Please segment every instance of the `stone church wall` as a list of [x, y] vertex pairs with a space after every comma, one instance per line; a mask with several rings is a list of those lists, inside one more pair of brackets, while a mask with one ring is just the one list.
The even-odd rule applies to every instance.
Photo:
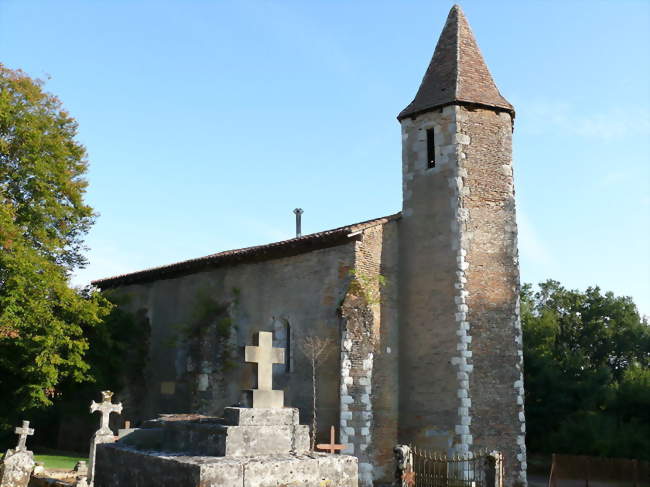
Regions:
[[[311, 421], [311, 372], [309, 363], [298, 347], [304, 336], [314, 335], [331, 338], [335, 351], [340, 347], [340, 306], [347, 292], [355, 259], [355, 240], [351, 239], [349, 243], [289, 257], [213, 269], [176, 278], [120, 287], [112, 291], [129, 296], [127, 306], [133, 313], [146, 312], [151, 329], [149, 360], [145, 371], [146, 391], [143, 402], [135, 404], [129, 401], [132, 392], [124, 391], [121, 397], [125, 406], [124, 418], [135, 422], [153, 417], [161, 413], [198, 412], [220, 415], [224, 406], [236, 404], [242, 399], [240, 390], [252, 388], [254, 378], [252, 365], [244, 364], [243, 347], [253, 342], [253, 334], [258, 331], [274, 331], [275, 346], [287, 347], [288, 365], [274, 365], [274, 387], [285, 389], [285, 404], [300, 408], [302, 424]], [[339, 425], [339, 404], [340, 360], [338, 353], [331, 353], [318, 372], [319, 426], [322, 431], [321, 438], [325, 438], [330, 425]]]
[[[403, 372], [400, 378], [400, 442], [409, 443], [447, 453], [453, 447], [458, 411], [460, 406], [458, 370], [451, 360], [457, 353], [458, 333], [456, 295], [458, 236], [455, 229], [457, 192], [453, 186], [457, 177], [457, 162], [454, 106], [419, 115], [416, 120], [408, 119], [402, 120], [403, 156], [403, 210], [400, 225], [400, 368]], [[435, 135], [436, 168], [427, 168], [427, 129], [434, 129]]]
[[377, 225], [363, 231], [363, 237], [356, 242], [356, 255], [353, 279], [341, 307], [342, 324], [341, 355], [341, 442], [347, 445], [345, 453], [356, 455], [359, 459], [359, 478], [361, 486], [371, 486], [373, 481], [391, 483], [394, 472], [392, 451], [397, 441], [398, 389], [398, 362], [397, 267], [398, 256], [397, 221], [382, 225]]
[[473, 371], [469, 378], [471, 430], [474, 447], [500, 448], [504, 454], [504, 466], [511, 481], [518, 478], [517, 472], [524, 473], [526, 469], [525, 442], [525, 424], [523, 400], [523, 366], [522, 337], [519, 316], [519, 278], [513, 173], [511, 154], [512, 126], [510, 115], [489, 110], [458, 108], [458, 133], [466, 136], [460, 150], [460, 166], [468, 192], [464, 193], [461, 202], [466, 211], [464, 248], [466, 267], [466, 287], [470, 290], [466, 298], [467, 320], [470, 324]]

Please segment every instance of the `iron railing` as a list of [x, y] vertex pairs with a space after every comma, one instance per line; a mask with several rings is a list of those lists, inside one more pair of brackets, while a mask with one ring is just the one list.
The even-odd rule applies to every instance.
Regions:
[[502, 485], [503, 473], [503, 465], [501, 453], [496, 452], [480, 451], [467, 453], [463, 455], [447, 455], [414, 446], [399, 445], [395, 450], [398, 463], [397, 485], [408, 487], [498, 487]]

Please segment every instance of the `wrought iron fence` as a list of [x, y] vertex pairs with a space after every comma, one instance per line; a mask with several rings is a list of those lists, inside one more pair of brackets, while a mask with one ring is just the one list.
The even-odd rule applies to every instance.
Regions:
[[395, 450], [398, 462], [397, 485], [405, 487], [498, 487], [502, 486], [503, 470], [502, 457], [500, 453], [484, 451], [472, 452], [462, 455], [450, 456], [412, 446], [399, 445]]

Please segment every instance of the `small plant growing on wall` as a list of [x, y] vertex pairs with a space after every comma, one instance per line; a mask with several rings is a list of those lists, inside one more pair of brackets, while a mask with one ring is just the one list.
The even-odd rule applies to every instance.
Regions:
[[363, 297], [367, 305], [372, 306], [381, 302], [381, 291], [386, 285], [386, 279], [382, 274], [370, 275], [354, 269], [351, 269], [349, 273], [352, 278], [352, 282], [350, 284], [350, 292], [358, 296]]
[[317, 383], [316, 378], [318, 365], [332, 352], [334, 343], [330, 338], [323, 338], [315, 336], [306, 336], [299, 344], [299, 348], [310, 361], [312, 373], [312, 430], [310, 447], [312, 451], [315, 449], [315, 444], [317, 428], [317, 407], [316, 403], [317, 393]]

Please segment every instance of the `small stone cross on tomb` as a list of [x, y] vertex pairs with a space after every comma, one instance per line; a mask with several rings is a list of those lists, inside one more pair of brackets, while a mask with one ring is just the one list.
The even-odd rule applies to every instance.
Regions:
[[276, 348], [272, 346], [272, 332], [258, 332], [258, 346], [245, 346], [245, 361], [250, 362], [257, 363], [257, 368], [258, 388], [253, 390], [253, 408], [280, 408], [284, 407], [284, 392], [281, 390], [272, 390], [272, 364], [284, 364], [284, 349], [280, 348]]
[[98, 411], [102, 414], [100, 428], [97, 432], [97, 434], [108, 434], [113, 435], [113, 433], [109, 427], [109, 420], [111, 412], [121, 414], [122, 410], [122, 403], [112, 404], [111, 399], [112, 401], [113, 392], [109, 391], [101, 391], [103, 401], [99, 404], [94, 401], [92, 401], [90, 408], [91, 413]]
[[346, 447], [343, 445], [335, 443], [335, 427], [331, 425], [330, 434], [330, 444], [316, 444], [316, 448], [320, 450], [328, 451], [333, 454], [338, 450], [342, 450]]
[[18, 445], [15, 450], [16, 452], [21, 451], [27, 451], [26, 442], [28, 436], [34, 435], [34, 429], [29, 427], [30, 422], [23, 420], [22, 427], [15, 427], [15, 434], [19, 435], [19, 440]]

